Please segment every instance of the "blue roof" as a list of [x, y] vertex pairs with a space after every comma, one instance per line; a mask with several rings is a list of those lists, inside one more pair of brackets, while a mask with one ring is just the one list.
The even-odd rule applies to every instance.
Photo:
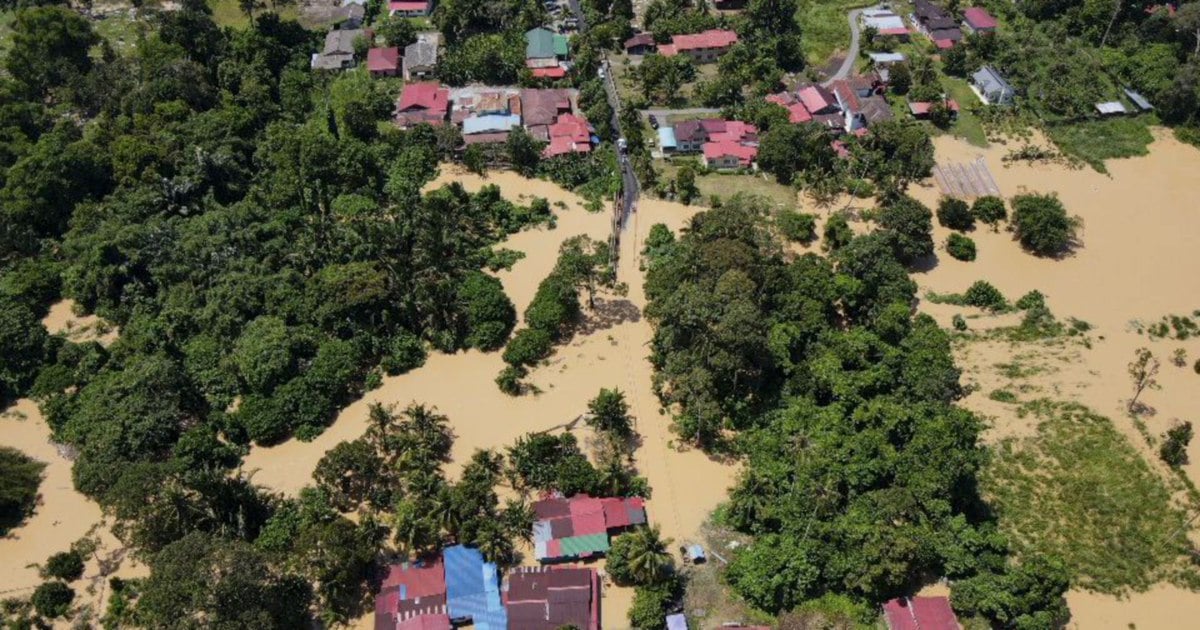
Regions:
[[453, 619], [470, 618], [477, 630], [505, 630], [507, 626], [507, 616], [500, 597], [498, 572], [495, 564], [485, 562], [482, 554], [479, 550], [459, 545], [446, 548], [443, 552], [447, 589], [447, 606], [449, 616]]
[[520, 116], [515, 114], [505, 115], [493, 114], [489, 115], [475, 116], [463, 120], [462, 133], [466, 135], [478, 133], [507, 132], [520, 124]]
[[658, 129], [659, 143], [660, 147], [665, 148], [674, 148], [677, 146], [677, 142], [674, 130], [672, 127], [661, 127]]
[[686, 618], [683, 614], [674, 614], [666, 617], [666, 623], [668, 630], [688, 630], [688, 626]]

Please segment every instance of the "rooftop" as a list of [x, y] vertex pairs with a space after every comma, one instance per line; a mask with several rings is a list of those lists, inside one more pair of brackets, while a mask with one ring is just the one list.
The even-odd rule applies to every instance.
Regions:
[[960, 627], [946, 597], [915, 597], [913, 598], [898, 598], [889, 601], [883, 605], [885, 619], [889, 630], [958, 630]]
[[672, 47], [675, 52], [701, 49], [724, 48], [737, 43], [738, 37], [736, 33], [730, 30], [716, 29], [710, 29], [697, 34], [683, 35], [676, 35], [672, 37]]
[[975, 29], [992, 29], [996, 28], [998, 24], [995, 18], [988, 13], [985, 8], [977, 7], [970, 7], [963, 11], [964, 21], [970, 26]]
[[393, 71], [398, 69], [400, 64], [400, 55], [398, 47], [389, 47], [385, 48], [372, 48], [368, 50], [367, 61], [368, 70], [373, 72], [386, 71]]

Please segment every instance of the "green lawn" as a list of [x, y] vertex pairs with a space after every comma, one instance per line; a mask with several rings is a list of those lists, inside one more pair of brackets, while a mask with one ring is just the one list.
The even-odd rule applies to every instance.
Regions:
[[967, 81], [953, 77], [942, 76], [942, 84], [947, 94], [959, 104], [960, 110], [958, 119], [949, 132], [979, 147], [988, 147], [986, 134], [981, 121], [971, 110], [978, 106], [982, 106], [978, 98], [971, 89]]
[[[773, 206], [792, 209], [796, 207], [797, 192], [790, 187], [779, 184], [769, 177], [764, 178], [761, 174], [752, 175], [736, 173], [711, 173], [696, 177], [696, 183], [701, 195], [700, 204], [707, 204], [712, 196], [727, 198], [739, 193], [747, 193], [762, 196], [771, 201]], [[679, 162], [658, 160], [655, 165], [661, 172], [660, 179], [664, 181], [675, 177]], [[680, 161], [687, 159], [680, 157]]]
[[1184, 585], [1197, 579], [1197, 569], [1187, 561], [1186, 514], [1174, 505], [1165, 482], [1114, 427], [1111, 421], [1077, 404], [1040, 400], [1021, 406], [1020, 415], [1031, 414], [1038, 422], [1035, 435], [1002, 441], [995, 449], [982, 477], [983, 492], [998, 515], [1001, 528], [1018, 554], [1049, 554], [1061, 558], [1072, 573], [1072, 586], [1116, 595], [1131, 589], [1141, 590], [1163, 579]]
[[[208, 5], [212, 11], [214, 20], [218, 26], [227, 26], [235, 28], [244, 28], [249, 25], [249, 19], [241, 9], [237, 0], [208, 0]], [[288, 4], [278, 8], [276, 12], [284, 19], [299, 19], [299, 8], [294, 4]]]
[[835, 52], [848, 50], [851, 35], [847, 17], [848, 11], [853, 8], [868, 6], [872, 3], [862, 0], [801, 0], [797, 14], [802, 34], [802, 43], [807, 63], [813, 66], [823, 66]]
[[1048, 126], [1046, 132], [1064, 154], [1087, 163], [1099, 172], [1106, 172], [1104, 160], [1147, 155], [1148, 146], [1154, 139], [1148, 127], [1156, 121], [1152, 116], [1118, 117], [1067, 124]]

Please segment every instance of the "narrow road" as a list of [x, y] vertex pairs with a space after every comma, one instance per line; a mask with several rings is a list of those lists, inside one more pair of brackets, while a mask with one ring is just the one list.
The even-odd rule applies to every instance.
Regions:
[[848, 12], [848, 19], [851, 31], [851, 43], [846, 57], [840, 67], [828, 80], [824, 81], [821, 85], [826, 87], [837, 80], [846, 78], [853, 69], [859, 55], [860, 43], [860, 31], [858, 18], [863, 9], [855, 9]]

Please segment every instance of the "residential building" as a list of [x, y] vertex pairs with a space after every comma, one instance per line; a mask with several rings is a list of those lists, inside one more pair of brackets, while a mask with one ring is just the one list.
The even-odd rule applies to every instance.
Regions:
[[362, 29], [335, 29], [327, 33], [322, 51], [313, 55], [311, 62], [312, 70], [342, 70], [353, 66], [355, 62], [354, 41], [361, 37], [367, 37], [367, 32]]
[[353, 29], [361, 27], [365, 18], [365, 7], [363, 2], [356, 0], [344, 0], [342, 5], [332, 10], [329, 16], [329, 23], [333, 26], [340, 29]]
[[892, 36], [905, 40], [909, 37], [909, 30], [900, 16], [887, 9], [874, 8], [876, 9], [864, 9], [860, 15], [860, 20], [863, 26], [875, 29], [879, 35]]
[[[934, 104], [933, 102], [926, 102], [920, 101], [916, 102], [908, 101], [908, 108], [910, 113], [914, 118], [921, 119], [927, 119]], [[956, 117], [960, 109], [958, 103], [952, 99], [946, 99], [943, 104], [949, 109], [953, 117]]]
[[961, 627], [946, 597], [914, 597], [912, 598], [899, 598], [888, 601], [883, 607], [885, 620], [889, 630], [960, 630]]
[[658, 47], [659, 54], [666, 56], [673, 56], [679, 54], [688, 55], [695, 63], [707, 63], [715, 61], [732, 47], [738, 40], [737, 34], [731, 30], [711, 29], [697, 34], [673, 36], [670, 44], [665, 44]]
[[812, 121], [812, 115], [798, 98], [796, 94], [788, 92], [784, 92], [766, 96], [765, 101], [777, 104], [788, 110], [790, 123], [798, 124]]
[[979, 7], [971, 7], [963, 10], [963, 26], [968, 32], [979, 33], [991, 33], [996, 31], [998, 24], [996, 19], [988, 13], [986, 9]]
[[549, 127], [563, 114], [569, 114], [574, 112], [573, 99], [574, 91], [566, 89], [521, 89], [518, 95], [522, 123], [534, 138], [546, 142], [550, 141]]
[[555, 630], [566, 627], [573, 627], [582, 630], [600, 630], [600, 587], [598, 574], [593, 569], [578, 567], [518, 567], [509, 572], [505, 578], [502, 590], [509, 626], [523, 630]]
[[666, 126], [662, 126], [657, 130], [659, 142], [659, 146], [664, 155], [667, 154], [675, 153], [677, 149], [677, 143], [674, 128]]
[[584, 117], [571, 114], [562, 114], [557, 119], [548, 129], [549, 141], [543, 152], [543, 157], [553, 157], [569, 153], [588, 153], [592, 150], [593, 135], [591, 126]]
[[471, 623], [476, 630], [506, 630], [508, 624], [506, 611], [501, 601], [497, 565], [485, 562], [482, 554], [479, 550], [461, 545], [444, 548], [445, 579], [447, 590], [447, 610], [449, 618], [456, 624]]
[[929, 0], [913, 0], [913, 12], [911, 16], [913, 22], [917, 25], [918, 29], [932, 40], [938, 48], [943, 49], [949, 48], [962, 39], [962, 33], [959, 27], [959, 23], [944, 9]]
[[891, 66], [905, 61], [906, 57], [903, 53], [891, 52], [882, 52], [878, 53], [868, 53], [869, 58], [872, 60], [874, 70], [882, 82], [886, 84], [890, 81], [890, 72]]
[[530, 30], [525, 33], [526, 45], [526, 56], [527, 64], [532, 60], [549, 60], [555, 66], [559, 61], [568, 59], [569, 54], [568, 37], [555, 33], [545, 28], [539, 27]]
[[890, 107], [881, 94], [882, 83], [877, 75], [858, 76], [836, 81], [831, 86], [839, 108], [844, 115], [843, 130], [848, 133], [863, 129], [872, 124], [892, 119], [894, 116]]
[[424, 123], [435, 125], [440, 125], [445, 121], [449, 112], [449, 90], [434, 82], [408, 83], [403, 87], [395, 109], [393, 118], [397, 125], [405, 128]]
[[644, 500], [638, 497], [628, 498], [594, 498], [587, 495], [577, 495], [571, 498], [553, 497], [535, 502], [533, 506], [536, 519], [533, 528], [533, 536], [536, 558], [543, 563], [602, 555], [609, 550], [609, 533], [635, 525], [646, 524]]
[[397, 47], [387, 47], [385, 48], [369, 48], [367, 58], [367, 65], [370, 75], [374, 77], [397, 76], [401, 70], [401, 61], [400, 52]]
[[1006, 106], [1012, 104], [1016, 92], [1001, 75], [997, 70], [990, 66], [984, 66], [972, 75], [971, 87], [985, 104]]
[[521, 126], [521, 117], [517, 114], [484, 114], [471, 116], [462, 120], [462, 136], [465, 144], [474, 144], [503, 142], [507, 140], [512, 129]]
[[827, 88], [819, 85], [810, 84], [797, 89], [797, 97], [811, 115], [816, 116], [824, 114], [828, 114], [837, 113], [837, 101]]
[[447, 589], [442, 561], [438, 559], [427, 563], [404, 563], [391, 566], [375, 602], [375, 630], [449, 630], [451, 626], [446, 604]]
[[747, 168], [751, 167], [757, 155], [757, 147], [744, 145], [729, 141], [720, 141], [718, 142], [708, 142], [703, 145], [703, 157], [705, 165], [712, 169], [722, 169]]
[[653, 52], [658, 48], [651, 33], [642, 32], [635, 35], [624, 42], [624, 48], [627, 54], [632, 55], [645, 55]]
[[438, 60], [441, 38], [440, 33], [432, 32], [418, 33], [416, 42], [405, 47], [402, 64], [404, 80], [409, 81], [417, 81], [431, 78], [434, 74]]
[[434, 6], [432, 0], [393, 0], [388, 4], [389, 16], [410, 17], [427, 17], [432, 14]]

